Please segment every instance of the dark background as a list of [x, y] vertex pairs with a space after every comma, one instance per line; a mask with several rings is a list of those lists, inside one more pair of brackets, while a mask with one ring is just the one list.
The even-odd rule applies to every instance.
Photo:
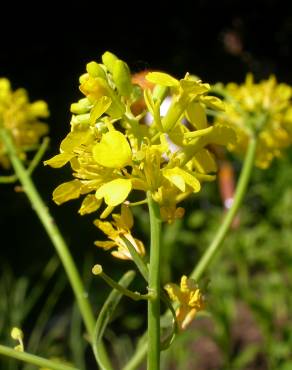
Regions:
[[[7, 9], [2, 8], [0, 26], [1, 36], [0, 59], [0, 76], [9, 78], [14, 88], [27, 87], [32, 100], [43, 99], [48, 102], [51, 113], [50, 119], [51, 145], [47, 158], [57, 153], [59, 143], [68, 130], [70, 118], [69, 105], [81, 97], [78, 87], [78, 76], [84, 72], [86, 63], [92, 60], [99, 60], [102, 53], [107, 50], [114, 52], [128, 63], [134, 73], [147, 68], [160, 69], [180, 77], [188, 71], [201, 77], [204, 81], [212, 83], [219, 81], [243, 81], [246, 73], [251, 70], [259, 79], [273, 73], [282, 81], [292, 83], [291, 55], [292, 51], [292, 20], [291, 3], [277, 0], [253, 1], [220, 1], [202, 0], [193, 2], [157, 3], [138, 2], [134, 3], [96, 2], [64, 2], [54, 5], [50, 2], [41, 2], [37, 5], [10, 3]], [[1, 255], [4, 260], [13, 261], [17, 267], [29, 264], [33, 270], [36, 265], [35, 260], [45, 260], [51, 253], [51, 246], [23, 193], [14, 194], [14, 186], [1, 186], [0, 197], [1, 216], [0, 220], [1, 238]], [[52, 191], [63, 180], [70, 180], [70, 169], [55, 170], [40, 167], [34, 177], [43, 197], [53, 212], [67, 240], [76, 254], [83, 255], [84, 249], [91, 248], [97, 232], [95, 228], [87, 226], [91, 216], [81, 218], [76, 214], [80, 201], [58, 207], [50, 200]]]

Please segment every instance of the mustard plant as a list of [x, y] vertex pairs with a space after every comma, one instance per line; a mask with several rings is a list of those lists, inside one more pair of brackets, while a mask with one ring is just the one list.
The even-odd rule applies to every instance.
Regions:
[[[87, 64], [85, 74], [80, 77], [80, 90], [85, 96], [71, 106], [72, 116], [69, 133], [60, 145], [60, 153], [44, 163], [58, 169], [68, 163], [72, 169], [74, 179], [58, 186], [53, 193], [53, 198], [57, 204], [85, 195], [79, 211], [82, 215], [100, 210], [100, 216], [94, 223], [111, 240], [95, 242], [97, 246], [112, 251], [112, 256], [123, 259], [133, 259], [147, 283], [148, 294], [137, 294], [129, 292], [124, 286], [120, 286], [104, 273], [100, 265], [94, 266], [93, 273], [102, 277], [108, 284], [122, 293], [135, 299], [148, 299], [148, 369], [159, 369], [161, 344], [160, 331], [160, 298], [168, 299], [160, 285], [160, 250], [161, 228], [163, 222], [172, 222], [185, 214], [178, 204], [201, 189], [203, 182], [214, 180], [217, 167], [213, 153], [209, 150], [208, 145], [220, 145], [235, 144], [235, 135], [234, 130], [222, 124], [208, 125], [206, 108], [217, 111], [224, 110], [224, 106], [220, 99], [209, 94], [211, 86], [188, 74], [180, 80], [161, 72], [151, 72], [146, 75], [146, 79], [155, 86], [152, 90], [147, 87], [143, 92], [140, 87], [132, 82], [128, 66], [114, 55], [107, 51], [102, 57], [102, 63], [92, 62]], [[204, 307], [202, 294], [194, 281], [183, 276], [180, 288], [172, 283], [165, 286], [170, 298], [179, 301], [174, 319], [175, 323], [171, 338], [178, 329], [185, 328], [198, 311]], [[149, 210], [151, 236], [150, 247], [145, 260], [145, 247], [141, 241], [133, 237], [130, 230], [134, 222], [130, 208], [147, 202]], [[161, 115], [161, 104], [168, 94], [171, 98], [171, 103], [165, 115]], [[142, 96], [146, 107], [137, 115], [133, 108]], [[106, 369], [101, 357], [96, 349], [99, 365]], [[131, 201], [131, 194], [135, 190], [139, 201]], [[145, 122], [146, 114], [150, 115], [150, 123]], [[116, 207], [120, 207], [120, 213], [112, 213]], [[102, 221], [112, 215], [112, 220]], [[184, 122], [185, 117], [189, 121], [189, 126]]]
[[[144, 89], [132, 80], [128, 65], [110, 52], [105, 52], [100, 63], [94, 61], [87, 64], [85, 73], [79, 78], [81, 99], [71, 105], [72, 115], [69, 132], [60, 145], [60, 153], [43, 163], [54, 168], [60, 168], [68, 164], [72, 171], [72, 179], [58, 186], [53, 193], [53, 200], [58, 204], [83, 197], [79, 210], [80, 215], [96, 214], [95, 226], [103, 232], [108, 240], [96, 241], [96, 246], [110, 252], [114, 258], [133, 261], [145, 281], [145, 292], [133, 292], [127, 288], [136, 274], [130, 270], [117, 282], [104, 272], [99, 262], [92, 267], [92, 273], [100, 277], [113, 289], [96, 319], [77, 269], [68, 248], [31, 179], [32, 170], [40, 160], [45, 148], [39, 145], [39, 138], [46, 133], [47, 128], [36, 119], [47, 115], [44, 102], [30, 105], [25, 97], [23, 105], [15, 98], [6, 79], [0, 83], [0, 155], [2, 166], [12, 165], [15, 174], [1, 177], [1, 182], [20, 181], [24, 189], [49, 236], [63, 264], [76, 297], [87, 332], [87, 336], [99, 367], [110, 370], [112, 366], [103, 343], [103, 335], [113, 312], [124, 294], [135, 300], [146, 300], [148, 309], [148, 325], [147, 340], [138, 346], [133, 358], [125, 365], [124, 370], [136, 369], [147, 352], [147, 370], [160, 370], [160, 351], [170, 346], [179, 331], [184, 330], [207, 304], [198, 282], [219, 249], [243, 199], [254, 163], [263, 168], [268, 166], [273, 157], [279, 156], [280, 150], [290, 144], [291, 92], [287, 85], [277, 85], [275, 79], [256, 85], [249, 76], [245, 85], [212, 86], [187, 73], [183, 78], [178, 79], [166, 73], [153, 71], [145, 75], [150, 87]], [[161, 249], [161, 234], [165, 223], [171, 223], [184, 216], [183, 202], [201, 190], [204, 183], [215, 180], [217, 171], [216, 152], [211, 148], [219, 145], [236, 152], [244, 152], [245, 158], [232, 205], [209, 246], [189, 276], [184, 271], [179, 285], [170, 281], [163, 289], [160, 279]], [[150, 230], [150, 247], [133, 235], [134, 219], [131, 208], [148, 204]], [[47, 360], [25, 353], [21, 344], [17, 351], [0, 345], [1, 353], [18, 359], [54, 369], [74, 369], [66, 365]], [[161, 338], [161, 299], [169, 308], [164, 317], [169, 319], [168, 336]], [[30, 164], [26, 165], [26, 144], [40, 150]], [[171, 102], [163, 114], [162, 106], [167, 96]], [[216, 117], [211, 124], [207, 118], [211, 116]], [[137, 104], [143, 107], [137, 112]], [[224, 103], [217, 95], [224, 97]]]

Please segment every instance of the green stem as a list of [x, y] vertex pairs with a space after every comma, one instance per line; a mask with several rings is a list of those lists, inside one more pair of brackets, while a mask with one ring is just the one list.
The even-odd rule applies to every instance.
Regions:
[[48, 137], [45, 137], [42, 142], [35, 155], [29, 165], [27, 171], [29, 175], [32, 175], [33, 172], [43, 157], [48, 147], [50, 140]]
[[63, 264], [73, 289], [81, 311], [88, 334], [91, 336], [93, 332], [95, 323], [94, 317], [88, 300], [87, 293], [84, 288], [79, 274], [68, 248], [59, 230], [35, 187], [35, 186], [22, 163], [18, 157], [12, 140], [9, 134], [5, 129], [1, 128], [0, 131], [0, 135], [5, 145], [13, 167], [18, 178], [35, 211], [37, 214], [54, 246]]
[[249, 144], [242, 171], [236, 189], [234, 199], [232, 205], [230, 209], [226, 215], [224, 220], [211, 243], [192, 272], [190, 277], [198, 281], [204, 272], [208, 267], [215, 255], [223, 244], [222, 243], [233, 221], [242, 202], [247, 189], [247, 186], [252, 172], [256, 150], [257, 142], [256, 138], [251, 138]]
[[95, 265], [92, 270], [93, 274], [98, 276], [102, 278], [108, 285], [122, 294], [136, 301], [141, 300], [145, 300], [152, 299], [152, 295], [150, 293], [146, 294], [141, 294], [137, 292], [134, 292], [124, 287], [115, 281], [111, 278], [105, 273], [103, 272], [102, 267], [101, 265]]
[[151, 240], [150, 245], [149, 281], [149, 292], [154, 294], [154, 298], [148, 301], [148, 355], [147, 370], [160, 370], [160, 255], [161, 233], [161, 222], [159, 205], [153, 200], [150, 191], [147, 195], [148, 199], [148, 203], [150, 220]]
[[22, 352], [18, 351], [6, 346], [0, 345], [0, 354], [6, 356], [28, 363], [29, 363], [42, 368], [46, 368], [54, 370], [78, 370], [77, 368], [53, 361], [37, 356], [24, 352]]
[[7, 176], [0, 176], [0, 184], [6, 184], [15, 183], [17, 181], [17, 177], [14, 175], [11, 175]]
[[86, 329], [91, 340], [94, 329], [95, 323], [93, 312], [88, 299], [88, 294], [85, 289], [73, 259], [65, 242], [54, 220], [50, 214], [47, 207], [41, 198], [34, 184], [24, 166], [18, 156], [11, 137], [9, 133], [0, 124], [0, 137], [4, 144], [15, 172], [24, 190], [48, 235], [53, 244], [58, 255], [61, 260], [69, 280], [77, 301]]

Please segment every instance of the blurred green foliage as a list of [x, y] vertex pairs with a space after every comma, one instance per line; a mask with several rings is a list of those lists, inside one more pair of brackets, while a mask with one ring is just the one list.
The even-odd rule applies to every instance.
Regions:
[[[277, 162], [267, 171], [255, 170], [246, 200], [240, 212], [240, 226], [230, 232], [224, 243], [223, 250], [215, 258], [206, 275], [209, 280], [209, 287], [206, 294], [209, 317], [199, 316], [192, 328], [181, 336], [169, 351], [164, 360], [164, 369], [235, 369], [282, 370], [292, 369], [292, 315], [291, 311], [292, 303], [291, 291], [292, 287], [292, 162], [289, 156]], [[205, 209], [189, 210], [188, 215], [179, 232], [176, 229], [177, 240], [184, 240], [184, 247], [179, 243], [171, 242], [178, 245], [171, 260], [175, 262], [174, 271], [180, 271], [183, 258], [186, 267], [182, 270], [189, 273], [199, 250], [201, 254], [211, 240], [223, 216], [219, 200], [214, 200], [213, 206], [208, 203], [210, 188], [199, 202], [207, 205]]]

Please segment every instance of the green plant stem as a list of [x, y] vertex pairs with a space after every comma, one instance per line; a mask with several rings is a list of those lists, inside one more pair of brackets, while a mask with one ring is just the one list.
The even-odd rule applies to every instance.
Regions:
[[[28, 172], [30, 176], [39, 163], [43, 156], [46, 151], [50, 141], [48, 137], [45, 137], [38, 149], [38, 150], [32, 160], [28, 167], [27, 172]], [[15, 183], [18, 179], [16, 175], [14, 174], [15, 175], [5, 176], [0, 176], [0, 183], [6, 184], [11, 183]]]
[[151, 240], [150, 245], [149, 279], [149, 293], [153, 293], [154, 298], [148, 301], [148, 355], [147, 370], [160, 370], [160, 255], [161, 233], [161, 222], [159, 205], [153, 200], [150, 191], [147, 195], [148, 199], [148, 202], [150, 221]]
[[[8, 131], [2, 127], [0, 121], [0, 137], [5, 146], [15, 172], [24, 190], [48, 235], [53, 244], [58, 255], [61, 260], [76, 298], [76, 299], [87, 331], [91, 342], [95, 324], [94, 315], [88, 299], [88, 294], [85, 289], [73, 259], [65, 242], [54, 220], [50, 214], [47, 207], [41, 198], [34, 184], [24, 166], [18, 156], [11, 137]], [[108, 369], [111, 369], [110, 364]]]
[[6, 356], [22, 361], [28, 363], [32, 364], [38, 367], [46, 368], [54, 370], [78, 370], [77, 368], [53, 361], [37, 356], [24, 352], [22, 352], [18, 351], [6, 346], [0, 345], [0, 354]]
[[[121, 285], [111, 278], [105, 273], [102, 270], [101, 265], [95, 265], [92, 270], [93, 273], [103, 279], [108, 285], [122, 294], [136, 301], [141, 300], [145, 300], [152, 299], [152, 295], [150, 293], [146, 294], [141, 294], [137, 292], [134, 292], [128, 289]], [[95, 273], [95, 269], [97, 266], [97, 273]]]
[[63, 264], [79, 305], [80, 311], [81, 311], [88, 334], [91, 336], [94, 330], [95, 320], [88, 301], [87, 293], [84, 288], [79, 274], [68, 248], [59, 230], [34, 185], [30, 177], [22, 163], [18, 157], [12, 140], [8, 132], [4, 129], [0, 129], [1, 138], [5, 145], [13, 167], [20, 182], [33, 207], [44, 227], [56, 250]]
[[10, 175], [6, 176], [0, 176], [0, 184], [8, 184], [15, 183], [17, 181], [17, 177], [14, 175]]
[[213, 259], [216, 253], [219, 251], [223, 244], [222, 243], [236, 215], [239, 208], [242, 203], [253, 168], [255, 155], [256, 151], [257, 141], [255, 138], [251, 138], [249, 144], [248, 149], [246, 154], [242, 171], [239, 178], [234, 197], [232, 205], [225, 217], [223, 222], [217, 232], [213, 240], [190, 275], [190, 277], [198, 281], [202, 275], [208, 267]]
[[41, 144], [29, 165], [27, 171], [29, 175], [33, 175], [32, 174], [39, 163], [43, 157], [48, 147], [50, 141], [49, 137], [45, 137], [42, 142]]

